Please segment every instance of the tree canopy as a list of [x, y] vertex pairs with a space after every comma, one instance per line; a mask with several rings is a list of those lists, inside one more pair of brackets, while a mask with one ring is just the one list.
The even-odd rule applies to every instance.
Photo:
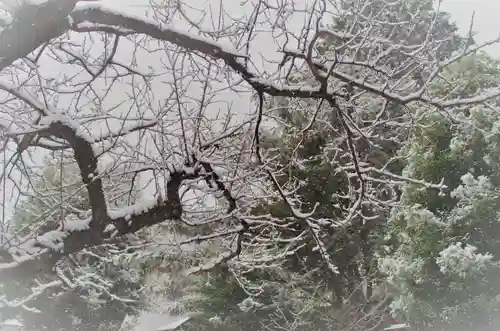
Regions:
[[[0, 32], [0, 129], [3, 155], [1, 180], [2, 218], [0, 233], [0, 308], [5, 316], [21, 318], [29, 330], [46, 325], [58, 329], [75, 328], [74, 318], [86, 313], [90, 329], [109, 318], [111, 329], [118, 329], [118, 320], [160, 297], [181, 298], [186, 310], [203, 310], [192, 325], [243, 330], [250, 327], [277, 330], [326, 329], [373, 329], [386, 324], [386, 314], [396, 316], [419, 328], [479, 323], [496, 311], [498, 260], [497, 227], [499, 172], [498, 62], [482, 50], [500, 39], [477, 45], [472, 30], [465, 37], [432, 0], [246, 1], [236, 6], [234, 1], [206, 4], [169, 0], [146, 3], [146, 13], [105, 1], [29, 0], [4, 2], [5, 15]], [[60, 321], [43, 321], [51, 309], [62, 312]], [[117, 304], [106, 308], [90, 307], [91, 300]], [[47, 298], [61, 305], [44, 308]], [[30, 319], [27, 315], [39, 312], [45, 317]]]

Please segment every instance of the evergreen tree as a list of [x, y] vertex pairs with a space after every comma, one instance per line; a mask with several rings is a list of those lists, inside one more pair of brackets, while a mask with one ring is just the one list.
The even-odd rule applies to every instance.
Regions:
[[[499, 308], [495, 298], [500, 294], [498, 273], [500, 265], [498, 261], [499, 248], [498, 239], [500, 228], [497, 221], [500, 206], [498, 149], [500, 138], [497, 128], [500, 120], [494, 104], [465, 108], [452, 117], [438, 111], [421, 116], [414, 129], [411, 141], [402, 152], [408, 161], [404, 172], [416, 179], [442, 181], [447, 187], [446, 193], [435, 190], [422, 190], [411, 184], [406, 185], [400, 205], [393, 210], [387, 226], [386, 240], [380, 252], [380, 268], [388, 277], [397, 298], [392, 304], [394, 311], [405, 314], [417, 326], [441, 325], [444, 329], [467, 329], [488, 320]], [[434, 86], [434, 92], [445, 98], [453, 99], [460, 95], [474, 96], [480, 88], [496, 86], [500, 78], [499, 63], [482, 53], [465, 58], [445, 71], [442, 80]], [[468, 82], [463, 90], [454, 90], [449, 85], [464, 80]]]
[[[366, 224], [359, 218], [347, 227], [321, 229], [328, 234], [324, 239], [328, 254], [338, 273], [331, 272], [317, 249], [317, 244], [311, 239], [282, 265], [271, 272], [255, 270], [242, 276], [239, 282], [231, 282], [232, 274], [209, 276], [210, 281], [204, 280], [198, 283], [201, 299], [195, 300], [194, 307], [206, 313], [207, 318], [214, 317], [212, 325], [205, 320], [195, 324], [194, 328], [210, 325], [214, 328], [226, 327], [236, 330], [255, 329], [256, 321], [260, 321], [260, 325], [270, 325], [278, 309], [287, 320], [293, 320], [299, 312], [304, 313], [299, 317], [320, 329], [333, 325], [337, 313], [359, 305], [361, 310], [379, 309], [381, 314], [385, 308], [385, 280], [380, 273], [376, 255], [383, 240], [384, 224], [391, 215], [383, 210], [365, 210], [366, 215], [378, 215]], [[349, 152], [343, 142], [345, 138], [335, 114], [324, 105], [320, 106], [311, 102], [277, 98], [268, 103], [266, 107], [280, 109], [278, 116], [280, 124], [275, 131], [267, 131], [262, 141], [262, 145], [275, 161], [282, 174], [276, 178], [283, 185], [295, 181], [301, 184], [297, 191], [300, 198], [299, 205], [310, 210], [319, 202], [314, 217], [330, 222], [341, 221], [341, 211], [347, 207], [349, 202], [343, 199], [351, 182], [337, 170], [342, 167], [344, 160], [338, 156]], [[411, 45], [419, 45], [423, 40], [422, 31], [432, 31], [433, 42], [443, 41], [440, 48], [441, 57], [446, 57], [472, 42], [458, 36], [456, 26], [449, 21], [449, 15], [435, 11], [431, 1], [399, 1], [389, 4], [384, 1], [371, 1], [369, 5], [364, 1], [342, 1], [343, 6], [365, 6], [366, 15], [354, 18], [347, 15], [336, 20], [329, 28], [336, 31], [346, 31], [353, 20], [365, 20], [368, 25], [372, 19], [386, 20], [388, 24], [376, 31], [376, 36]], [[411, 135], [412, 131], [404, 127], [379, 125], [375, 127], [373, 136], [378, 136], [376, 148], [360, 139], [355, 142], [357, 150], [367, 157], [359, 161], [380, 166], [393, 173], [400, 173], [405, 165], [400, 158], [395, 162], [388, 162], [396, 157], [403, 146], [396, 143]], [[390, 103], [383, 118], [377, 118], [381, 106], [375, 99], [369, 101], [356, 123], [360, 125], [369, 125], [377, 120], [392, 119], [404, 121], [413, 114], [400, 105]], [[269, 214], [278, 219], [292, 218], [288, 206], [281, 199], [274, 202], [265, 201], [253, 211], [256, 215]], [[399, 199], [400, 191], [394, 187], [386, 187], [382, 182], [379, 188], [381, 200]], [[306, 228], [297, 223], [293, 228], [277, 229], [280, 238], [291, 238]], [[405, 64], [405, 56], [394, 50], [386, 64], [395, 69]], [[306, 72], [296, 72], [289, 76], [290, 83], [309, 79]], [[256, 299], [241, 289], [242, 285], [247, 288], [266, 289]], [[320, 47], [319, 52], [329, 52], [336, 42], [331, 40]], [[238, 308], [238, 304], [246, 301], [255, 305], [243, 312]], [[362, 75], [363, 69], [345, 66], [346, 72]], [[408, 19], [417, 20], [419, 28], [412, 29], [405, 23]], [[416, 7], [420, 8], [418, 17], [408, 17]], [[408, 68], [425, 76], [425, 68]], [[436, 183], [442, 178], [431, 177], [421, 178]], [[363, 52], [356, 51], [357, 59], [363, 62]], [[457, 76], [458, 68], [452, 67], [447, 70]], [[273, 238], [271, 233], [258, 233], [266, 238]], [[429, 133], [423, 133], [423, 139], [433, 139]], [[436, 93], [440, 93], [441, 84], [435, 84]], [[351, 110], [352, 104], [346, 103], [343, 107]], [[355, 120], [355, 111], [348, 114]], [[429, 195], [437, 196], [438, 192], [431, 191]], [[413, 134], [413, 139], [417, 139], [418, 134]], [[340, 317], [336, 322], [343, 323]], [[316, 113], [316, 107], [322, 108]]]

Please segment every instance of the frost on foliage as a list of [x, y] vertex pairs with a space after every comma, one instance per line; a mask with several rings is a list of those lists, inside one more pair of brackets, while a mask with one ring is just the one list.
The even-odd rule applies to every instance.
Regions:
[[410, 309], [411, 307], [415, 305], [415, 300], [412, 294], [408, 293], [407, 295], [401, 295], [394, 298], [389, 305], [390, 312], [394, 314], [397, 314], [398, 312], [411, 310]]
[[409, 256], [394, 256], [392, 257], [384, 257], [379, 260], [379, 270], [383, 273], [387, 275], [388, 282], [400, 288], [403, 292], [407, 292], [409, 283], [422, 283], [423, 281], [420, 275], [424, 269], [425, 260], [418, 258], [413, 258]]
[[451, 194], [452, 197], [460, 199], [464, 199], [474, 197], [487, 197], [492, 188], [492, 186], [489, 180], [486, 176], [480, 176], [476, 178], [470, 173], [466, 173], [465, 175], [461, 176], [461, 180], [463, 184], [459, 185]]
[[441, 272], [446, 275], [457, 275], [462, 278], [474, 275], [481, 272], [487, 268], [493, 257], [490, 253], [483, 254], [477, 253], [477, 248], [468, 244], [464, 246], [459, 241], [458, 243], [452, 244], [440, 252], [436, 262], [439, 267]]
[[[467, 173], [461, 177], [462, 184], [450, 193], [451, 197], [458, 199], [459, 201], [448, 217], [450, 224], [464, 223], [464, 220], [473, 219], [479, 217], [478, 221], [488, 221], [483, 218], [491, 218], [495, 217], [495, 213], [497, 202], [500, 197], [497, 190], [493, 186], [489, 178], [485, 176], [474, 177], [471, 173]], [[484, 213], [490, 211], [489, 216], [485, 216]]]
[[212, 317], [208, 319], [208, 321], [213, 324], [223, 324], [223, 322], [221, 318], [219, 318], [221, 317], [217, 315]]
[[252, 311], [252, 310], [260, 308], [263, 306], [262, 304], [250, 297], [248, 297], [238, 304], [238, 307], [241, 311], [246, 312]]
[[443, 222], [431, 211], [418, 204], [406, 206], [402, 208], [397, 208], [392, 210], [391, 213], [392, 214], [390, 220], [393, 220], [401, 218], [405, 220], [407, 225], [416, 225], [425, 223], [430, 224], [442, 224]]
[[450, 152], [454, 155], [460, 155], [464, 153], [470, 152], [470, 151], [467, 147], [468, 142], [461, 137], [454, 136], [450, 141], [449, 146]]

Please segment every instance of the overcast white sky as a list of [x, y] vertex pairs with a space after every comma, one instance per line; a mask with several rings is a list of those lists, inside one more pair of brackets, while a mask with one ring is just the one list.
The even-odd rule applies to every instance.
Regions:
[[[472, 14], [475, 10], [474, 29], [477, 33], [477, 41], [480, 42], [495, 38], [500, 34], [500, 0], [442, 0], [441, 9], [451, 14], [454, 21], [456, 21], [463, 33], [467, 32], [469, 28]], [[125, 5], [131, 9], [135, 6], [134, 11], [142, 11], [149, 0], [121, 0], [121, 6]], [[185, 2], [198, 7], [194, 4], [214, 3], [219, 1], [213, 0], [192, 0]], [[489, 52], [500, 58], [500, 45], [489, 48]], [[109, 3], [115, 2], [120, 0], [104, 0]], [[240, 1], [234, 0], [235, 4]]]
[[[500, 34], [500, 0], [443, 0], [441, 7], [443, 10], [448, 12], [452, 15], [452, 19], [457, 22], [462, 32], [466, 33], [469, 28], [472, 14], [475, 10], [474, 27], [473, 31], [477, 32], [477, 41], [481, 42], [495, 38]], [[489, 47], [489, 53], [497, 57], [500, 57], [500, 45]]]

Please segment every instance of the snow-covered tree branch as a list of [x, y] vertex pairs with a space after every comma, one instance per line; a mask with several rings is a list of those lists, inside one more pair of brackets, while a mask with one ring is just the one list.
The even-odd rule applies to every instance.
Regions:
[[[212, 241], [220, 248], [214, 261], [200, 261], [189, 270], [193, 275], [224, 263], [243, 273], [273, 267], [301, 254], [312, 255], [337, 280], [356, 272], [357, 278], [346, 286], [365, 281], [375, 259], [367, 243], [373, 230], [388, 219], [391, 209], [399, 207], [403, 187], [410, 186], [439, 195], [451, 194], [447, 178], [422, 178], [417, 172], [403, 171], [412, 138], [429, 114], [444, 114], [455, 126], [465, 109], [496, 106], [500, 90], [494, 83], [472, 90], [466, 80], [448, 79], [450, 69], [477, 54], [500, 38], [476, 46], [471, 38], [461, 38], [431, 2], [350, 0], [340, 1], [281, 1], [279, 5], [263, 0], [243, 3], [244, 14], [239, 18], [220, 7], [213, 12], [193, 10], [180, 0], [151, 1], [144, 16], [123, 9], [108, 1], [47, 0], [18, 2], [8, 8], [10, 19], [0, 32], [0, 127], [3, 157], [0, 274], [7, 275], [17, 269], [33, 271], [41, 264], [55, 269], [60, 260], [134, 236], [146, 246], [156, 241], [143, 233], [164, 226], [187, 235], [176, 242], [177, 246]], [[360, 245], [352, 254], [361, 260], [356, 267], [344, 264], [331, 248], [353, 228]], [[42, 156], [60, 164], [58, 191], [33, 184], [40, 177]], [[11, 225], [21, 203], [28, 200], [44, 207], [30, 212], [28, 225]], [[328, 191], [313, 191], [323, 181], [306, 171], [310, 167], [328, 176]], [[60, 272], [50, 284], [70, 288], [74, 282]], [[355, 288], [333, 290], [339, 300]], [[78, 173], [70, 176], [61, 169], [70, 163]], [[370, 284], [363, 295], [369, 296]]]

